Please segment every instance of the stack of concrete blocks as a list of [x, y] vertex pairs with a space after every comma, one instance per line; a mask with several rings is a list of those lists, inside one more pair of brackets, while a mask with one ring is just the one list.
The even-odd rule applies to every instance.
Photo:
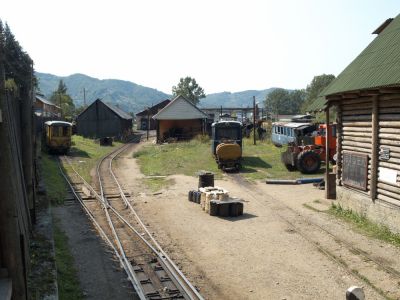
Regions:
[[235, 217], [243, 214], [243, 201], [237, 198], [229, 197], [229, 192], [221, 187], [203, 187], [198, 189], [201, 193], [201, 197], [200, 201], [201, 207], [205, 212], [213, 216], [218, 216], [229, 217], [227, 216]]

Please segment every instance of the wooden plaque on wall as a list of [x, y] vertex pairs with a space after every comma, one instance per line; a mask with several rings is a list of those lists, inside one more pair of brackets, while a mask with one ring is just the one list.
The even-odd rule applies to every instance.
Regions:
[[368, 154], [359, 153], [351, 152], [343, 152], [342, 173], [342, 182], [345, 186], [349, 186], [355, 188], [366, 191], [367, 190], [368, 176]]

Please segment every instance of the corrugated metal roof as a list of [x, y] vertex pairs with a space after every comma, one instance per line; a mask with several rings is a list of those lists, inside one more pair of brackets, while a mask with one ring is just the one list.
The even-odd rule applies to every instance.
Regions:
[[306, 112], [315, 112], [319, 111], [324, 110], [326, 105], [325, 106], [326, 102], [325, 96], [321, 95], [320, 95], [306, 108]]
[[97, 99], [93, 102], [80, 113], [77, 117], [78, 118], [86, 112], [91, 106], [96, 105], [97, 102], [99, 102], [103, 104], [111, 110], [121, 118], [124, 119], [128, 120], [132, 119], [132, 116], [118, 108], [110, 104], [104, 102], [100, 99]]
[[58, 107], [57, 105], [51, 102], [42, 96], [37, 94], [36, 93], [35, 98], [38, 100], [48, 105]]
[[201, 110], [191, 102], [182, 96], [177, 96], [166, 106], [155, 115], [154, 114], [153, 119], [160, 120], [184, 120], [199, 119], [203, 119], [208, 118], [208, 115]]
[[120, 117], [123, 119], [129, 120], [132, 119], [132, 116], [127, 113], [119, 108], [110, 104], [104, 102], [98, 99], [100, 101], [110, 109], [114, 112]]
[[324, 95], [330, 95], [349, 91], [390, 86], [396, 86], [400, 85], [400, 15], [398, 15], [354, 60], [328, 87], [324, 92]]
[[136, 116], [144, 116], [148, 114], [148, 110], [151, 116], [155, 114], [160, 110], [166, 106], [167, 104], [171, 102], [171, 100], [167, 99], [165, 100], [160, 102], [153, 106], [148, 109], [146, 109], [136, 114]]

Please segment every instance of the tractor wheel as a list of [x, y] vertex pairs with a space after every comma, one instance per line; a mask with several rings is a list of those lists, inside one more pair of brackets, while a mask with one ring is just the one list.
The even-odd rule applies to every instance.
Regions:
[[307, 151], [303, 151], [298, 155], [297, 162], [297, 169], [302, 173], [307, 174], [311, 174], [317, 172], [320, 168], [321, 164], [321, 160], [318, 154], [311, 150], [305, 150]]
[[294, 166], [291, 164], [285, 164], [286, 169], [291, 172], [294, 171], [298, 170], [297, 169], [296, 166]]

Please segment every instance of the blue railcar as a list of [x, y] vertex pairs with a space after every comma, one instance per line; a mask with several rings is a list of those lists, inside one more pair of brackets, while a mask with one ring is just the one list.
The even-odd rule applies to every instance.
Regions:
[[271, 136], [273, 144], [278, 147], [292, 143], [296, 143], [300, 144], [307, 136], [311, 136], [313, 132], [317, 130], [317, 126], [315, 124], [307, 123], [283, 122], [276, 122], [272, 124], [272, 132]]

